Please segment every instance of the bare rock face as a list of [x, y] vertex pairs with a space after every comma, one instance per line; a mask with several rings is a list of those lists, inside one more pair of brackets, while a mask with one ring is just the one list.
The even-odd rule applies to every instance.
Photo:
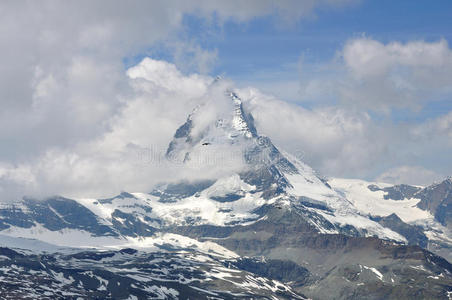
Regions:
[[452, 178], [448, 178], [440, 183], [434, 184], [419, 191], [413, 195], [413, 197], [421, 199], [417, 206], [422, 209], [430, 211], [440, 223], [446, 226], [452, 230]]
[[412, 196], [423, 188], [408, 185], [404, 184], [399, 184], [401, 185], [395, 185], [390, 187], [380, 188], [379, 186], [375, 185], [370, 185], [368, 186], [369, 190], [374, 191], [383, 191], [385, 192], [384, 199], [397, 200], [402, 200], [404, 199], [414, 197]]
[[428, 247], [428, 239], [423, 231], [422, 226], [416, 225], [411, 225], [404, 222], [394, 213], [390, 215], [385, 217], [374, 217], [373, 219], [381, 224], [386, 227], [391, 229], [407, 238], [408, 244], [413, 245], [418, 245], [424, 248]]

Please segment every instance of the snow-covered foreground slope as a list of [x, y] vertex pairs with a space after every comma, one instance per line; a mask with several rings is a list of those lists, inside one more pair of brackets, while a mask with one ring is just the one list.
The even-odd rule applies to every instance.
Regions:
[[305, 299], [288, 286], [276, 280], [268, 279], [240, 269], [233, 265], [234, 260], [227, 260], [193, 250], [187, 251], [180, 250], [152, 252], [143, 252], [128, 248], [114, 251], [95, 252], [91, 251], [49, 254], [40, 256], [0, 247], [0, 295], [6, 299], [238, 299], [262, 298], [267, 299]]

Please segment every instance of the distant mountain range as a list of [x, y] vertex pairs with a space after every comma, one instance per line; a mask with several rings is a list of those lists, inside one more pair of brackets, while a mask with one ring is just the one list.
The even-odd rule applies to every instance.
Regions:
[[[277, 148], [268, 137], [259, 135], [252, 115], [247, 112], [239, 96], [232, 91], [225, 91], [233, 109], [210, 118], [203, 115], [211, 112], [202, 105], [194, 110], [176, 132], [166, 152], [167, 160], [181, 164], [181, 168], [193, 169], [209, 155], [236, 153], [231, 163], [241, 162], [236, 171], [201, 179], [186, 178], [180, 181], [161, 183], [152, 190], [139, 193], [124, 192], [110, 199], [70, 199], [62, 197], [43, 199], [26, 198], [14, 204], [1, 204], [0, 216], [0, 295], [11, 298], [72, 299], [79, 297], [93, 299], [306, 299], [452, 299], [452, 178], [426, 187], [395, 185], [337, 178], [326, 180], [297, 158]], [[223, 164], [212, 164], [211, 169], [224, 168]], [[211, 120], [201, 124], [200, 120]]]

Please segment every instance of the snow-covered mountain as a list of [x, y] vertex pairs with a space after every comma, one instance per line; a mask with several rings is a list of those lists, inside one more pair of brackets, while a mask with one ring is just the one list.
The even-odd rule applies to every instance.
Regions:
[[335, 190], [342, 194], [362, 213], [386, 227], [390, 228], [404, 236], [410, 244], [416, 244], [437, 253], [451, 261], [452, 257], [452, 179], [448, 178], [441, 182], [425, 187], [405, 185], [395, 185], [357, 180], [335, 178], [327, 181]]
[[[159, 184], [152, 191], [126, 192], [109, 199], [72, 199], [56, 197], [41, 200], [26, 198], [16, 204], [4, 204], [0, 209], [0, 231], [6, 255], [0, 263], [6, 283], [0, 284], [1, 290], [13, 296], [24, 295], [34, 289], [31, 283], [17, 295], [8, 284], [20, 276], [25, 282], [35, 279], [21, 276], [28, 273], [48, 279], [46, 286], [51, 289], [54, 283], [62, 293], [51, 295], [64, 297], [63, 290], [85, 297], [142, 298], [156, 297], [183, 298], [235, 298], [239, 297], [290, 298], [354, 298], [417, 297], [448, 299], [452, 283], [452, 267], [448, 261], [422, 248], [430, 249], [447, 257], [452, 244], [450, 232], [450, 186], [445, 183], [435, 187], [394, 186], [353, 180], [335, 179], [328, 181], [318, 176], [314, 170], [296, 157], [277, 148], [268, 137], [259, 134], [253, 118], [238, 95], [232, 91], [225, 91], [228, 110], [214, 110], [211, 102], [198, 106], [176, 132], [166, 151], [167, 160], [188, 174], [201, 173], [184, 179]], [[36, 245], [22, 238], [39, 240], [50, 256], [42, 263], [48, 267], [33, 269], [17, 263], [36, 264], [41, 258], [29, 253], [16, 252], [18, 248], [36, 249]], [[118, 293], [118, 285], [128, 286], [127, 293]], [[176, 270], [158, 264], [170, 261]], [[109, 273], [122, 273], [120, 280]], [[143, 261], [154, 261], [152, 265], [143, 265]], [[124, 254], [121, 249], [134, 249]], [[82, 247], [87, 254], [78, 254]], [[177, 271], [185, 275], [176, 277]], [[130, 265], [122, 266], [130, 260]]]

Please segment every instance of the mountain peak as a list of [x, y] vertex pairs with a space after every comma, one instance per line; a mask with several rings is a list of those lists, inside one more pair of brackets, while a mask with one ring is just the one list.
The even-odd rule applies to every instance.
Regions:
[[[405, 239], [398, 234], [384, 228], [377, 223], [360, 214], [347, 199], [331, 188], [325, 181], [318, 177], [315, 171], [296, 157], [281, 151], [273, 144], [270, 138], [258, 134], [252, 114], [246, 111], [242, 100], [237, 93], [231, 90], [223, 90], [222, 94], [211, 97], [223, 97], [227, 105], [222, 107], [223, 102], [208, 102], [198, 107], [177, 130], [167, 150], [167, 157], [171, 160], [176, 161], [189, 170], [193, 165], [198, 172], [204, 175], [201, 183], [188, 176], [185, 182], [179, 181], [163, 187], [156, 195], [164, 202], [169, 198], [174, 203], [190, 201], [191, 205], [204, 201], [216, 207], [220, 206], [217, 219], [238, 222], [248, 222], [265, 216], [266, 209], [286, 207], [289, 211], [294, 210], [304, 215], [320, 232], [335, 233], [349, 230], [347, 224], [354, 224], [354, 230], [367, 235], [375, 235], [400, 241]], [[199, 171], [200, 164], [205, 162], [212, 163], [203, 168]], [[206, 212], [204, 206], [199, 206], [200, 211], [210, 215], [212, 211]], [[229, 111], [217, 111], [217, 103], [220, 108], [225, 108]], [[238, 164], [239, 168], [230, 168], [234, 163]], [[213, 170], [217, 171], [214, 176], [209, 176]], [[244, 216], [237, 220], [238, 215]], [[223, 172], [227, 167], [229, 172]]]
[[183, 163], [188, 161], [188, 150], [193, 150], [199, 146], [222, 146], [243, 144], [247, 140], [258, 138], [257, 131], [254, 124], [254, 119], [252, 115], [244, 110], [242, 101], [236, 93], [230, 90], [226, 90], [224, 94], [231, 102], [231, 111], [213, 111], [209, 106], [213, 103], [206, 103], [196, 106], [188, 116], [185, 122], [177, 129], [173, 138], [166, 152], [167, 157], [171, 159], [182, 158]]
[[227, 95], [232, 99], [234, 106], [234, 115], [232, 123], [235, 129], [240, 132], [244, 135], [249, 138], [258, 136], [257, 131], [254, 124], [254, 119], [251, 113], [245, 112], [242, 101], [234, 92], [228, 90]]

